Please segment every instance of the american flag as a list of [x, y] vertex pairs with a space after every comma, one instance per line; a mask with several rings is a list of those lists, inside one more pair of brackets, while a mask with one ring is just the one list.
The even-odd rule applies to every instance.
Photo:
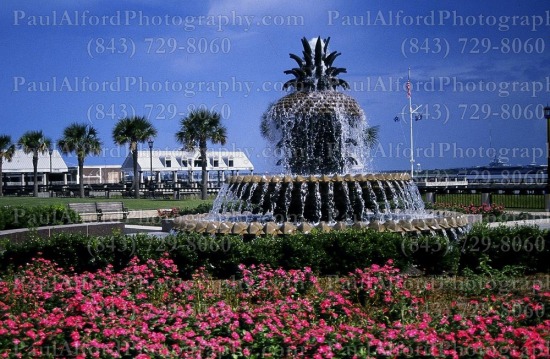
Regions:
[[410, 98], [411, 96], [411, 85], [410, 80], [407, 80], [406, 87], [407, 94], [407, 98]]

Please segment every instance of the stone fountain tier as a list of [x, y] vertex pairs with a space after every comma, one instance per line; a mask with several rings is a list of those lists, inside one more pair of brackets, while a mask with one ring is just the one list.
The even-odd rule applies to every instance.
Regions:
[[264, 235], [292, 234], [297, 232], [308, 233], [314, 229], [325, 232], [352, 228], [357, 229], [368, 228], [383, 232], [416, 233], [426, 233], [443, 232], [453, 237], [469, 224], [467, 217], [453, 212], [431, 212], [425, 210], [418, 189], [407, 173], [375, 173], [375, 174], [303, 176], [279, 175], [261, 176], [255, 175], [227, 177], [210, 214], [180, 216], [174, 220], [174, 228], [182, 231], [215, 234]]
[[465, 229], [469, 224], [467, 216], [453, 212], [431, 212], [432, 218], [425, 218], [379, 221], [381, 220], [361, 221], [350, 223], [341, 221], [332, 223], [322, 221], [316, 224], [305, 222], [298, 223], [286, 222], [279, 223], [271, 222], [217, 221], [210, 219], [209, 214], [180, 216], [174, 220], [174, 229], [185, 232], [190, 232], [214, 235], [228, 235], [226, 234], [259, 236], [266, 235], [285, 235], [299, 233], [309, 233], [314, 230], [324, 232], [338, 231], [348, 229], [370, 229], [380, 232], [392, 232], [404, 234], [427, 234], [444, 233], [452, 238]]
[[320, 175], [300, 176], [302, 175], [240, 176], [228, 177], [217, 198], [210, 213], [210, 219], [224, 221], [230, 218], [235, 221], [251, 222], [260, 217], [265, 221], [301, 223], [300, 222], [318, 223], [324, 221], [329, 223], [338, 222], [369, 222], [373, 220], [396, 220], [417, 218], [425, 215], [424, 206], [418, 189], [407, 173], [374, 173], [372, 174]]
[[295, 92], [285, 96], [274, 104], [272, 109], [274, 117], [286, 118], [289, 114], [303, 116], [315, 116], [320, 113], [329, 114], [333, 114], [338, 112], [345, 113], [348, 118], [360, 118], [364, 117], [364, 112], [354, 98], [343, 93], [329, 90], [330, 91]]
[[276, 183], [281, 182], [285, 183], [320, 182], [354, 182], [377, 181], [409, 181], [411, 178], [409, 174], [405, 173], [374, 173], [370, 174], [357, 174], [335, 175], [324, 175], [316, 176], [312, 175], [308, 176], [274, 175], [266, 175], [262, 176], [256, 175], [230, 176], [226, 178], [225, 182], [229, 184], [242, 183]]

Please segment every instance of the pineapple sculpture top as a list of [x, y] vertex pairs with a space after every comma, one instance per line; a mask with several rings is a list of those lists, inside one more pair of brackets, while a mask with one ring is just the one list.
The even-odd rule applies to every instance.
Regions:
[[291, 87], [298, 91], [314, 91], [335, 90], [339, 85], [344, 89], [349, 89], [349, 85], [346, 81], [335, 77], [342, 73], [347, 73], [346, 68], [333, 67], [333, 62], [341, 53], [334, 51], [327, 55], [330, 37], [324, 40], [318, 37], [315, 44], [315, 54], [313, 52], [310, 44], [305, 37], [301, 39], [303, 47], [303, 58], [291, 53], [290, 57], [297, 62], [299, 67], [284, 71], [285, 74], [290, 74], [295, 76], [295, 78], [286, 82], [282, 88], [285, 90]]
[[347, 90], [351, 86], [345, 81], [338, 78], [339, 74], [347, 72], [345, 68], [333, 66], [334, 60], [341, 54], [337, 51], [329, 52], [328, 47], [331, 38], [323, 40], [319, 37], [309, 42], [305, 37], [301, 40], [303, 48], [303, 58], [291, 53], [290, 56], [299, 66], [283, 72], [294, 76], [294, 78], [286, 82], [282, 88], [294, 90], [271, 105], [262, 116], [261, 131], [263, 137], [273, 144], [281, 156], [277, 163], [282, 166], [285, 172], [290, 174], [311, 175], [358, 173], [363, 172], [367, 148], [365, 135], [368, 128], [365, 115], [358, 103], [351, 97], [336, 90], [340, 87]]

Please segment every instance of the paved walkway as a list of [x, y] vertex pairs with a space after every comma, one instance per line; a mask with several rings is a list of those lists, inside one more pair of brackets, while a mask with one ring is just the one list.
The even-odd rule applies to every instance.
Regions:
[[163, 232], [161, 227], [146, 226], [136, 225], [125, 225], [125, 228], [124, 233], [128, 235], [145, 234], [162, 238], [167, 236], [170, 234], [167, 232]]
[[[488, 226], [491, 227], [506, 226], [511, 227], [516, 226], [537, 226], [543, 229], [550, 229], [550, 212], [529, 212], [530, 214], [536, 216], [543, 217], [545, 218], [536, 219], [522, 220], [503, 222], [497, 222], [489, 223]], [[507, 213], [516, 214], [524, 213], [526, 212], [514, 211], [507, 211]]]
[[[145, 233], [149, 235], [153, 235], [159, 237], [164, 237], [169, 234], [166, 232], [162, 232], [162, 227], [153, 226], [135, 225], [131, 225], [125, 224], [125, 234], [130, 234]], [[128, 213], [128, 219], [143, 219], [155, 217], [159, 214], [157, 210], [133, 210]]]
[[503, 222], [497, 222], [489, 223], [489, 227], [507, 226], [511, 226], [512, 227], [517, 225], [518, 226], [537, 226], [541, 228], [542, 229], [550, 229], [550, 217], [546, 217], [548, 218], [541, 219], [523, 220]]
[[156, 217], [158, 215], [158, 211], [156, 210], [130, 210], [128, 214], [128, 218], [131, 219], [135, 219]]

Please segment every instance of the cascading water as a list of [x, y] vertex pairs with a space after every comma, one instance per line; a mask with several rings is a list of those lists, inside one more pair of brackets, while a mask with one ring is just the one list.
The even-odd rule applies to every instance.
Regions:
[[365, 212], [365, 202], [363, 198], [363, 192], [362, 188], [358, 182], [353, 182], [355, 187], [356, 198], [356, 202], [358, 206], [358, 209], [356, 213], [358, 213], [360, 217], [358, 217], [360, 221], [364, 221], [366, 219]]
[[[355, 101], [347, 95], [331, 90], [321, 92], [301, 93], [297, 101], [296, 96], [289, 95], [271, 107], [264, 115], [264, 131], [268, 140], [274, 144], [278, 149], [277, 153], [281, 153], [278, 164], [282, 166], [284, 172], [299, 175], [358, 173], [364, 170], [364, 159], [369, 149], [365, 146], [364, 135], [367, 125], [364, 113]], [[334, 105], [334, 103], [343, 103], [343, 105]]]
[[418, 195], [418, 190], [414, 183], [403, 174], [372, 174], [368, 175], [326, 176], [311, 176], [307, 177], [282, 175], [268, 176], [242, 176], [229, 178], [232, 183], [225, 184], [214, 204], [210, 217], [222, 220], [240, 215], [240, 219], [245, 222], [256, 220], [258, 215], [276, 222], [299, 222], [304, 221], [315, 223], [322, 221], [332, 222], [340, 221], [351, 223], [359, 221], [377, 220], [381, 221], [419, 218], [423, 216], [428, 216]]

